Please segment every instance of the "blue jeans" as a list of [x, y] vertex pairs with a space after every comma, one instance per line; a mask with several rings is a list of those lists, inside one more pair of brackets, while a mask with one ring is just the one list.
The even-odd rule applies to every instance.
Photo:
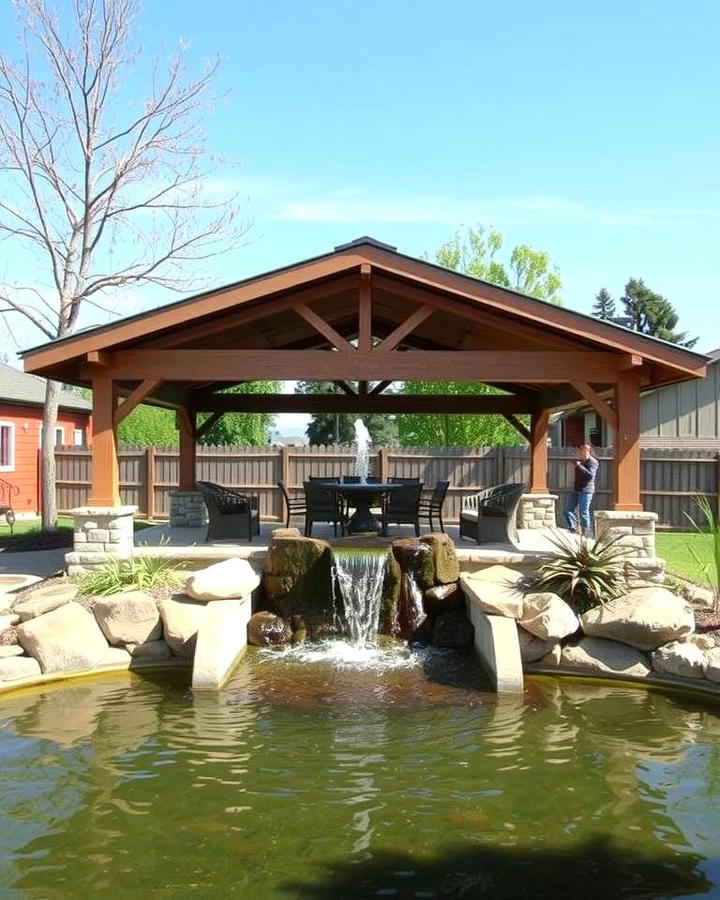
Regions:
[[593, 493], [589, 492], [573, 491], [569, 494], [565, 510], [565, 516], [567, 527], [572, 531], [576, 530], [577, 524], [576, 511], [579, 511], [580, 520], [584, 534], [588, 535], [592, 535], [593, 531], [593, 525], [590, 513], [590, 509], [593, 498]]

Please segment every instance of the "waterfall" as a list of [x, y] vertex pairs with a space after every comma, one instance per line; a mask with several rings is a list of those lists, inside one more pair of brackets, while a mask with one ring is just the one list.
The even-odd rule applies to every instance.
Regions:
[[374, 643], [378, 625], [387, 558], [387, 550], [378, 551], [357, 549], [341, 550], [335, 548], [333, 552], [334, 559], [333, 572], [333, 590], [337, 589], [340, 593], [344, 610], [345, 629], [351, 643], [360, 646]]
[[403, 591], [401, 591], [399, 616], [400, 620], [400, 635], [408, 640], [412, 638], [418, 628], [425, 618], [423, 603], [423, 593], [412, 572], [405, 572], [403, 576]]
[[361, 483], [366, 483], [369, 472], [369, 446], [371, 443], [370, 434], [362, 419], [359, 418], [355, 420], [354, 425], [356, 440], [356, 456], [354, 470], [354, 474], [360, 478]]

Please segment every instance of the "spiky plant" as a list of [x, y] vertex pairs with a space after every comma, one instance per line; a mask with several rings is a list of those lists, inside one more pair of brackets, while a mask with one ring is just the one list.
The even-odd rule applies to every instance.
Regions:
[[575, 535], [558, 532], [551, 539], [556, 550], [552, 559], [541, 567], [535, 576], [530, 579], [528, 591], [544, 591], [556, 593], [564, 599], [577, 614], [620, 596], [624, 588], [623, 568], [621, 560], [626, 551], [620, 546], [621, 536], [611, 537], [605, 534], [595, 538], [579, 537]]
[[690, 552], [714, 595], [714, 603], [713, 614], [720, 617], [720, 518], [704, 494], [694, 498], [697, 508], [705, 522], [699, 522], [686, 513], [696, 532], [709, 535], [710, 541], [710, 562], [702, 558], [694, 547], [688, 546]]
[[131, 559], [124, 559], [111, 556], [102, 567], [83, 576], [80, 582], [80, 590], [84, 595], [105, 596], [119, 592], [126, 588], [134, 588], [145, 590], [161, 585], [178, 586], [181, 579], [176, 565], [166, 558], [138, 555]]

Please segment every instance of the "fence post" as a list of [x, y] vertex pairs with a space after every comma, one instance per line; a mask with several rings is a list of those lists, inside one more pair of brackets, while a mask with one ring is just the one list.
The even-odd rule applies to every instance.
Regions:
[[146, 508], [146, 515], [149, 520], [154, 520], [155, 516], [155, 449], [153, 445], [146, 447], [146, 464], [145, 468], [146, 480], [145, 486]]
[[505, 481], [505, 471], [506, 467], [505, 462], [505, 449], [502, 445], [495, 448], [496, 460], [496, 472], [497, 476], [496, 480], [496, 484], [503, 484]]
[[389, 477], [389, 468], [388, 449], [385, 445], [378, 449], [378, 469], [379, 467], [378, 476], [381, 483], [386, 483]]
[[[282, 444], [280, 452], [280, 478], [285, 484], [289, 490], [290, 468], [290, 447]], [[276, 507], [277, 517], [280, 522], [284, 522], [285, 517], [284, 502], [281, 492], [278, 492], [278, 496], [277, 503], [279, 508]]]

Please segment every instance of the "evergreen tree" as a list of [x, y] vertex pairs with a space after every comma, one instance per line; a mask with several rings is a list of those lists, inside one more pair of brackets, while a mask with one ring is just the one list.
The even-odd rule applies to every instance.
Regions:
[[[357, 414], [318, 413], [313, 415], [305, 432], [311, 445], [350, 444], [355, 441], [354, 424]], [[370, 434], [374, 446], [383, 446], [397, 443], [397, 427], [393, 416], [385, 414], [360, 414]], [[312, 382], [300, 381], [296, 388], [296, 393], [320, 393], [324, 394], [341, 393], [340, 389], [332, 382]]]
[[639, 332], [690, 348], [694, 346], [698, 338], [688, 339], [688, 333], [675, 331], [678, 321], [678, 315], [670, 301], [649, 289], [642, 279], [629, 278], [622, 300], [626, 315], [631, 319], [631, 327]]
[[616, 314], [615, 302], [607, 290], [603, 286], [596, 296], [594, 305], [592, 309], [593, 316], [603, 320], [611, 320], [615, 318]]

